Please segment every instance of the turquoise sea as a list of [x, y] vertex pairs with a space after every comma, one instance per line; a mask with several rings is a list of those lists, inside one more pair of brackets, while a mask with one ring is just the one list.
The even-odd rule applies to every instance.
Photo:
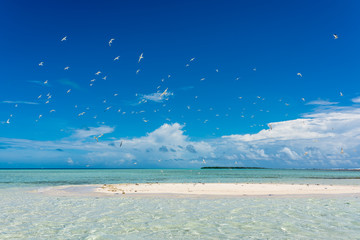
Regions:
[[317, 196], [297, 197], [253, 197], [231, 198], [163, 198], [153, 197], [135, 198], [127, 197], [69, 196], [53, 196], [36, 193], [32, 191], [62, 185], [78, 185], [112, 183], [169, 182], [235, 182], [345, 184], [358, 185], [360, 180], [360, 171], [292, 170], [277, 170], [273, 169], [251, 170], [147, 169], [101, 169], [33, 170], [0, 170], [0, 239], [360, 239], [360, 199], [354, 196], [321, 197]]

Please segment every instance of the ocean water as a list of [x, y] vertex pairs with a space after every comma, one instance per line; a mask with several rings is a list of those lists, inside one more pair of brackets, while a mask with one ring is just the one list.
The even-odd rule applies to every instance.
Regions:
[[273, 170], [199, 170], [195, 169], [175, 170], [95, 170], [0, 170], [0, 239], [360, 239], [360, 199], [354, 196], [327, 197], [310, 196], [306, 197], [255, 197], [206, 199], [202, 198], [166, 198], [148, 197], [144, 198], [83, 196], [52, 196], [32, 192], [36, 190], [61, 185], [71, 185], [134, 182], [256, 182], [346, 184], [359, 184], [360, 172], [352, 171]]

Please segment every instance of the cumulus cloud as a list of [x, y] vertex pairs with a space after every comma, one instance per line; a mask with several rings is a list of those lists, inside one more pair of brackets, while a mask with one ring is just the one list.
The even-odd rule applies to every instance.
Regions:
[[[184, 125], [176, 123], [163, 125], [142, 137], [126, 138], [115, 138], [107, 139], [105, 135], [98, 141], [86, 141], [86, 138], [115, 131], [112, 127], [104, 126], [75, 130], [71, 137], [55, 141], [36, 141], [21, 139], [0, 138], [1, 145], [0, 152], [0, 167], [11, 166], [18, 162], [24, 161], [40, 163], [42, 167], [57, 166], [85, 167], [159, 167], [188, 168], [206, 166], [250, 166], [273, 167], [306, 168], [355, 168], [360, 167], [360, 130], [360, 108], [349, 107], [323, 110], [313, 113], [304, 115], [298, 119], [271, 123], [271, 128], [264, 129], [254, 134], [235, 134], [199, 141], [194, 141], [183, 132]], [[75, 159], [69, 162], [69, 158]]]

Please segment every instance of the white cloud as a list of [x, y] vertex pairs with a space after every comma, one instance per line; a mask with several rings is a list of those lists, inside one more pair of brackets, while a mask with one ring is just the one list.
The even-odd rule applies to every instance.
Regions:
[[27, 104], [32, 105], [36, 105], [39, 103], [27, 101], [14, 101], [4, 100], [6, 101], [2, 101], [2, 103], [17, 104]]
[[356, 97], [350, 100], [355, 103], [360, 103], [360, 96], [358, 97]]
[[167, 92], [163, 93], [161, 92], [158, 92], [154, 93], [141, 95], [141, 100], [151, 101], [156, 102], [162, 102], [170, 96], [174, 95], [173, 94], [172, 92]]
[[91, 136], [98, 136], [98, 135], [110, 133], [114, 131], [114, 128], [107, 126], [101, 126], [99, 127], [92, 127], [85, 129], [79, 129], [75, 130], [75, 131], [71, 137], [76, 138], [82, 139], [87, 138]]
[[326, 100], [322, 100], [321, 99], [317, 100], [314, 100], [307, 103], [307, 105], [335, 105], [339, 103], [337, 102], [331, 102]]
[[[0, 166], [23, 161], [51, 164], [62, 163], [66, 166], [81, 167], [88, 165], [95, 167], [161, 167], [186, 168], [206, 166], [234, 166], [237, 162], [238, 166], [287, 167], [311, 168], [350, 167], [360, 167], [360, 108], [353, 108], [349, 107], [329, 109], [305, 115], [301, 118], [289, 121], [275, 122], [271, 123], [272, 129], [264, 129], [255, 134], [236, 134], [200, 141], [193, 141], [183, 132], [184, 125], [176, 123], [163, 125], [142, 137], [109, 139], [104, 136], [97, 143], [93, 138], [86, 142], [87, 138], [101, 134], [114, 132], [114, 128], [106, 126], [77, 130], [71, 137], [56, 141], [36, 141], [21, 139], [0, 138]], [[342, 147], [344, 152], [340, 153]], [[204, 158], [206, 164], [202, 163]]]

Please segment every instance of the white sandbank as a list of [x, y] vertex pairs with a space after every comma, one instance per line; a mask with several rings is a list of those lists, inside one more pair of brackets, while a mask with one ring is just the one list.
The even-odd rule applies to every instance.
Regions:
[[99, 187], [95, 188], [95, 192], [110, 195], [118, 194], [133, 195], [131, 196], [139, 195], [155, 196], [162, 195], [189, 195], [194, 196], [198, 195], [203, 196], [252, 196], [293, 195], [336, 195], [349, 194], [360, 195], [360, 186], [352, 185], [330, 185], [308, 184], [293, 184], [259, 183], [140, 183], [138, 184], [105, 184]]

